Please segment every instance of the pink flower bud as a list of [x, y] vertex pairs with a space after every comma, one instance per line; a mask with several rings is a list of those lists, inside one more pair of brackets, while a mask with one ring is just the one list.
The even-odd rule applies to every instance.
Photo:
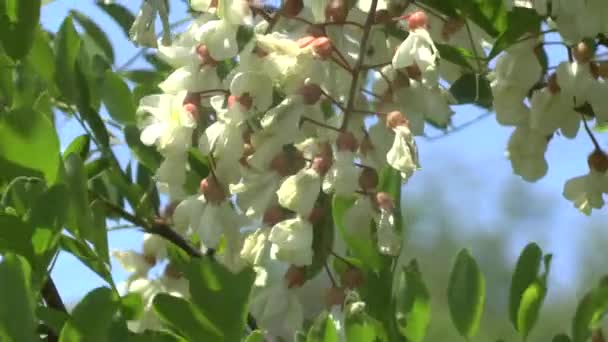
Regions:
[[302, 97], [305, 104], [310, 105], [314, 104], [318, 102], [322, 94], [322, 90], [320, 86], [317, 84], [309, 84], [302, 86], [298, 91], [298, 92]]
[[313, 50], [320, 58], [325, 59], [329, 58], [332, 54], [333, 53], [332, 44], [329, 38], [325, 37], [319, 37], [312, 41], [311, 45], [313, 49]]
[[427, 28], [428, 26], [428, 18], [426, 14], [422, 11], [417, 11], [407, 16], [408, 24], [408, 29], [411, 31], [420, 28]]
[[380, 209], [388, 211], [392, 211], [394, 208], [394, 202], [390, 195], [388, 193], [384, 192], [380, 192], [376, 194], [376, 204]]

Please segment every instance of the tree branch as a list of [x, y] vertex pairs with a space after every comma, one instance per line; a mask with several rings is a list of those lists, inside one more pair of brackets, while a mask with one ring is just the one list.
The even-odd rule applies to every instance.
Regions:
[[[47, 306], [50, 308], [63, 312], [67, 314], [68, 312], [66, 307], [62, 300], [54, 282], [49, 274], [46, 281], [45, 281], [41, 290], [42, 295]], [[47, 341], [52, 342], [58, 341], [58, 336], [50, 327], [47, 332]]]

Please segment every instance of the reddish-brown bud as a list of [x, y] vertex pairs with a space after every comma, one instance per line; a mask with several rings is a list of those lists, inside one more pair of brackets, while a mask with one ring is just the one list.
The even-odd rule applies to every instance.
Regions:
[[603, 151], [599, 150], [595, 150], [589, 155], [588, 160], [588, 162], [589, 168], [599, 172], [604, 173], [608, 170], [608, 155]]
[[285, 211], [282, 207], [278, 206], [272, 206], [274, 207], [267, 208], [263, 215], [263, 220], [262, 218], [263, 223], [269, 226], [273, 226], [279, 222], [283, 221], [285, 218]]
[[308, 35], [310, 36], [305, 36], [298, 39], [296, 42], [300, 48], [304, 48], [312, 44], [312, 42], [318, 37], [316, 37], [312, 35]]
[[286, 273], [284, 277], [287, 282], [288, 288], [299, 288], [305, 283], [306, 279], [305, 267], [300, 267], [291, 265]]
[[259, 58], [263, 58], [267, 56], [268, 56], [269, 53], [262, 48], [256, 45], [253, 50], [253, 53], [257, 55]]
[[425, 12], [421, 11], [417, 11], [407, 16], [408, 26], [409, 31], [414, 30], [420, 28], [427, 28], [428, 26], [428, 18]]
[[217, 180], [213, 175], [209, 175], [209, 176], [202, 180], [200, 184], [200, 192], [205, 195], [205, 199], [212, 203], [218, 204], [225, 200], [227, 195], [221, 184]]
[[249, 93], [243, 93], [241, 96], [231, 95], [228, 98], [228, 108], [232, 108], [236, 103], [238, 103], [244, 108], [242, 109], [248, 110], [250, 109], [253, 103], [253, 99], [250, 95]]
[[550, 75], [547, 82], [547, 87], [550, 93], [555, 94], [559, 93], [561, 90], [561, 89], [557, 81], [557, 77], [555, 73], [551, 75]]
[[361, 173], [358, 180], [360, 185], [361, 189], [368, 192], [372, 191], [377, 187], [379, 180], [378, 174], [375, 169], [366, 167], [361, 171]]
[[333, 163], [333, 160], [329, 158], [318, 156], [313, 159], [311, 168], [316, 171], [319, 175], [323, 176], [328, 172], [331, 167]]
[[168, 203], [163, 209], [162, 213], [162, 217], [166, 219], [170, 219], [172, 217], [175, 210], [177, 206], [180, 202], [175, 201]]
[[156, 265], [156, 261], [157, 261], [155, 256], [153, 255], [144, 255], [143, 258], [145, 262], [152, 266]]
[[403, 125], [408, 125], [409, 123], [406, 117], [399, 111], [393, 111], [389, 113], [388, 112], [386, 119], [386, 123], [388, 128], [394, 128]]
[[286, 17], [292, 18], [297, 16], [302, 10], [304, 6], [303, 0], [285, 0], [283, 5], [282, 12]]
[[390, 194], [389, 194], [385, 192], [378, 192], [376, 195], [375, 199], [375, 203], [379, 209], [382, 209], [388, 211], [392, 211], [395, 207], [393, 199], [391, 198]]
[[283, 177], [287, 176], [291, 174], [291, 169], [289, 159], [287, 155], [284, 151], [281, 151], [273, 158], [270, 164], [270, 169], [273, 170]]
[[311, 83], [312, 84], [307, 84], [301, 87], [298, 91], [298, 92], [302, 97], [305, 104], [310, 105], [317, 103], [322, 95], [322, 91], [321, 87], [317, 84]]
[[343, 132], [338, 135], [337, 141], [336, 139], [336, 144], [338, 151], [349, 151], [354, 152], [357, 150], [358, 146], [358, 142], [356, 138], [352, 132]]
[[219, 61], [217, 61], [212, 58], [206, 45], [202, 44], [198, 46], [196, 50], [200, 63], [201, 66], [207, 65], [213, 67], [217, 65]]
[[313, 49], [313, 50], [320, 58], [325, 59], [329, 58], [332, 55], [333, 51], [332, 44], [329, 38], [325, 37], [319, 37], [312, 41], [311, 45]]
[[191, 103], [186, 103], [188, 104], [184, 104], [183, 107], [184, 111], [188, 112], [193, 120], [198, 121], [200, 114], [198, 108], [195, 104]]
[[324, 216], [325, 214], [325, 209], [322, 207], [314, 207], [307, 217], [308, 221], [312, 223], [312, 224], [316, 224], [320, 222]]
[[168, 263], [165, 268], [164, 271], [164, 275], [168, 277], [169, 278], [175, 279], [179, 279], [182, 278], [183, 274], [174, 264], [170, 263]]
[[576, 46], [571, 49], [573, 58], [579, 63], [581, 64], [585, 64], [590, 62], [593, 57], [594, 53], [593, 48], [586, 42], [584, 41], [580, 41]]
[[357, 268], [353, 267], [349, 267], [342, 275], [341, 279], [342, 283], [346, 288], [350, 289], [354, 289], [358, 288], [362, 286], [364, 282], [364, 275], [362, 271]]
[[331, 308], [332, 306], [337, 305], [343, 305], [346, 298], [346, 296], [345, 292], [343, 288], [336, 287], [332, 287], [327, 290], [325, 300], [326, 298], [326, 305]]
[[348, 15], [348, 8], [344, 0], [330, 0], [325, 9], [325, 17], [326, 21], [334, 22], [339, 23], [344, 23]]
[[405, 67], [406, 72], [408, 77], [417, 81], [421, 81], [422, 77], [422, 73], [419, 67], [415, 64]]
[[325, 30], [323, 26], [318, 24], [312, 24], [314, 25], [309, 25], [306, 30], [306, 33], [315, 38], [326, 36], [326, 34]]

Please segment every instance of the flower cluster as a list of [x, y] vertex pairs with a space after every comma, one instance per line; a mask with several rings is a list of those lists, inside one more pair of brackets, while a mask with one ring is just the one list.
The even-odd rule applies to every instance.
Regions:
[[[354, 200], [344, 216], [345, 227], [353, 233], [376, 242], [380, 254], [399, 256], [402, 243], [394, 198], [378, 189], [379, 176], [385, 170], [396, 170], [405, 184], [420, 167], [415, 137], [424, 135], [425, 123], [447, 128], [457, 101], [447, 88], [472, 69], [478, 75], [486, 74], [489, 66], [481, 62], [493, 40], [471, 20], [426, 12], [405, 0], [361, 0], [353, 8], [344, 0], [284, 0], [281, 8], [273, 11], [257, 2], [244, 0], [192, 0], [190, 4], [195, 15], [189, 28], [170, 43], [166, 36], [160, 43], [149, 42], [150, 13], [163, 13], [164, 7], [147, 1], [133, 31], [133, 38], [141, 44], [158, 46], [158, 55], [176, 69], [159, 86], [163, 93], [142, 98], [138, 111], [142, 143], [155, 146], [164, 158], [156, 176], [159, 187], [176, 205], [169, 222], [185, 238], [200, 241], [200, 248], [236, 273], [249, 265], [257, 275], [249, 309], [260, 325], [277, 335], [289, 336], [303, 325], [307, 302], [302, 300], [302, 289], [324, 275], [309, 279], [308, 271], [315, 259], [314, 241], [319, 231], [336, 228], [325, 224], [331, 211], [331, 195]], [[531, 32], [501, 53], [490, 76], [494, 107], [498, 123], [516, 128], [507, 146], [514, 172], [530, 182], [540, 179], [548, 170], [544, 155], [551, 137], [558, 132], [572, 139], [588, 117], [579, 114], [584, 106], [592, 108], [599, 123], [608, 119], [607, 85], [593, 60], [594, 46], [583, 38], [606, 31], [603, 26], [584, 27], [584, 20], [573, 20], [566, 1], [552, 1], [552, 20], [566, 40], [574, 42], [572, 61], [562, 63], [546, 81], [539, 57], [540, 32]], [[145, 247], [143, 253], [120, 252], [115, 255], [133, 275], [128, 282], [129, 290], [143, 292], [147, 304], [156, 292], [167, 291], [188, 297], [188, 289], [169, 265], [161, 279], [142, 282], [151, 266], [166, 253], [162, 244]], [[567, 182], [564, 195], [584, 211], [601, 207], [608, 183], [605, 179], [608, 159], [598, 146], [589, 159], [590, 174]], [[327, 306], [332, 307], [332, 317], [342, 317], [336, 307], [344, 308], [345, 288], [355, 288], [362, 281], [354, 270], [339, 287], [334, 283], [328, 291]], [[207, 161], [210, 171], [197, 190], [185, 187], [191, 152]], [[467, 67], [441, 58], [437, 44], [449, 45], [476, 53]], [[373, 223], [374, 230], [362, 229], [361, 222]], [[386, 27], [402, 32], [402, 36], [390, 34]], [[338, 234], [333, 248], [344, 245]], [[140, 325], [153, 327], [152, 318]]]

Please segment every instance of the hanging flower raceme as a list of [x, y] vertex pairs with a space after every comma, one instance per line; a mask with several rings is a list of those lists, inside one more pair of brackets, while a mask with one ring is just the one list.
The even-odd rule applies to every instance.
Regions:
[[569, 180], [565, 183], [563, 194], [565, 198], [573, 202], [575, 207], [587, 215], [591, 214], [592, 209], [599, 209], [603, 207], [604, 203], [603, 195], [608, 192], [608, 182], [606, 178], [606, 172], [608, 169], [608, 155], [604, 152], [600, 150], [596, 150], [588, 156], [589, 173], [587, 175], [576, 177]]

